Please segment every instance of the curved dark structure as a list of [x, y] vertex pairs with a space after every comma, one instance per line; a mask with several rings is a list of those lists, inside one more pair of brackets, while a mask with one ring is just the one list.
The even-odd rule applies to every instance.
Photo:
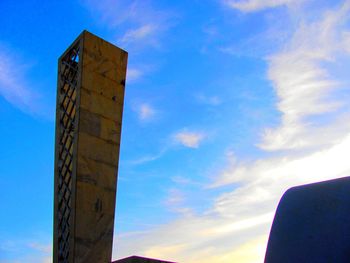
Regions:
[[176, 262], [165, 261], [157, 259], [153, 259], [144, 257], [136, 256], [131, 256], [129, 257], [117, 260], [111, 263], [174, 263]]
[[278, 207], [272, 227], [270, 235], [264, 263], [341, 263], [350, 262], [350, 177], [337, 179], [313, 184], [305, 185], [291, 188], [282, 197]]

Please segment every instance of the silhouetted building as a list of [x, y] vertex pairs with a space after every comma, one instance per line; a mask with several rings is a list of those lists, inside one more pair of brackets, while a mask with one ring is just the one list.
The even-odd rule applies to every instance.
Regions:
[[265, 263], [310, 263], [314, 262], [321, 263], [341, 263], [350, 262], [350, 222], [349, 218], [350, 212], [350, 177], [346, 177], [338, 179], [306, 185], [291, 188], [283, 195], [277, 209], [270, 235], [265, 259]]
[[129, 257], [117, 260], [112, 263], [176, 263], [174, 262], [167, 261], [161, 260], [148, 258], [136, 256], [133, 256]]

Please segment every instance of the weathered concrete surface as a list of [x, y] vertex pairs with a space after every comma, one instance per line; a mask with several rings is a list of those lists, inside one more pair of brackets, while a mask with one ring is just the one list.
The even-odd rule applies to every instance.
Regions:
[[347, 177], [334, 180], [291, 188], [283, 196], [278, 207], [270, 234], [265, 260], [266, 263], [308, 263], [312, 262], [319, 263], [339, 263], [350, 262], [350, 177]]
[[126, 73], [127, 53], [96, 37], [88, 32], [83, 32], [82, 71], [80, 97], [80, 102], [78, 106], [79, 116], [79, 126], [77, 160], [75, 232], [75, 262], [88, 263], [110, 262], [111, 258], [114, 220], [117, 176], [121, 127], [124, 96], [124, 89]]
[[[84, 30], [78, 40], [81, 46], [79, 58], [80, 76], [77, 89], [76, 139], [74, 147], [74, 158], [73, 163], [74, 171], [72, 179], [72, 217], [70, 227], [71, 240], [69, 244], [70, 262], [75, 263], [106, 263], [111, 261], [116, 191], [120, 141], [127, 60], [127, 53], [120, 49]], [[54, 263], [60, 263], [55, 255], [55, 250], [59, 249], [56, 241], [54, 248]]]

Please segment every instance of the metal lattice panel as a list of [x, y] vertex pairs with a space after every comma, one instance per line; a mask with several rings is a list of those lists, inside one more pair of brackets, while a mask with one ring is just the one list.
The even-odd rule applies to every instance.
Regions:
[[58, 237], [58, 261], [61, 263], [68, 263], [69, 255], [69, 242], [71, 233], [70, 230], [70, 222], [72, 210], [72, 187], [73, 165], [73, 150], [75, 135], [76, 110], [77, 84], [79, 77], [79, 43], [74, 47], [62, 58], [60, 63], [59, 88], [59, 126], [58, 159], [58, 209], [57, 213], [58, 219], [57, 231]]

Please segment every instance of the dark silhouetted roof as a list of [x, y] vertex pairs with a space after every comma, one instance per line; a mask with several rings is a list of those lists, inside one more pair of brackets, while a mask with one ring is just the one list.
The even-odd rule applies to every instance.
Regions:
[[265, 261], [265, 263], [309, 263], [313, 262], [322, 263], [339, 263], [350, 262], [350, 177], [347, 177], [334, 180], [291, 188], [283, 196], [278, 207], [271, 231]]
[[163, 260], [148, 258], [136, 256], [133, 256], [129, 257], [117, 260], [111, 263], [174, 263], [176, 262], [172, 262]]

